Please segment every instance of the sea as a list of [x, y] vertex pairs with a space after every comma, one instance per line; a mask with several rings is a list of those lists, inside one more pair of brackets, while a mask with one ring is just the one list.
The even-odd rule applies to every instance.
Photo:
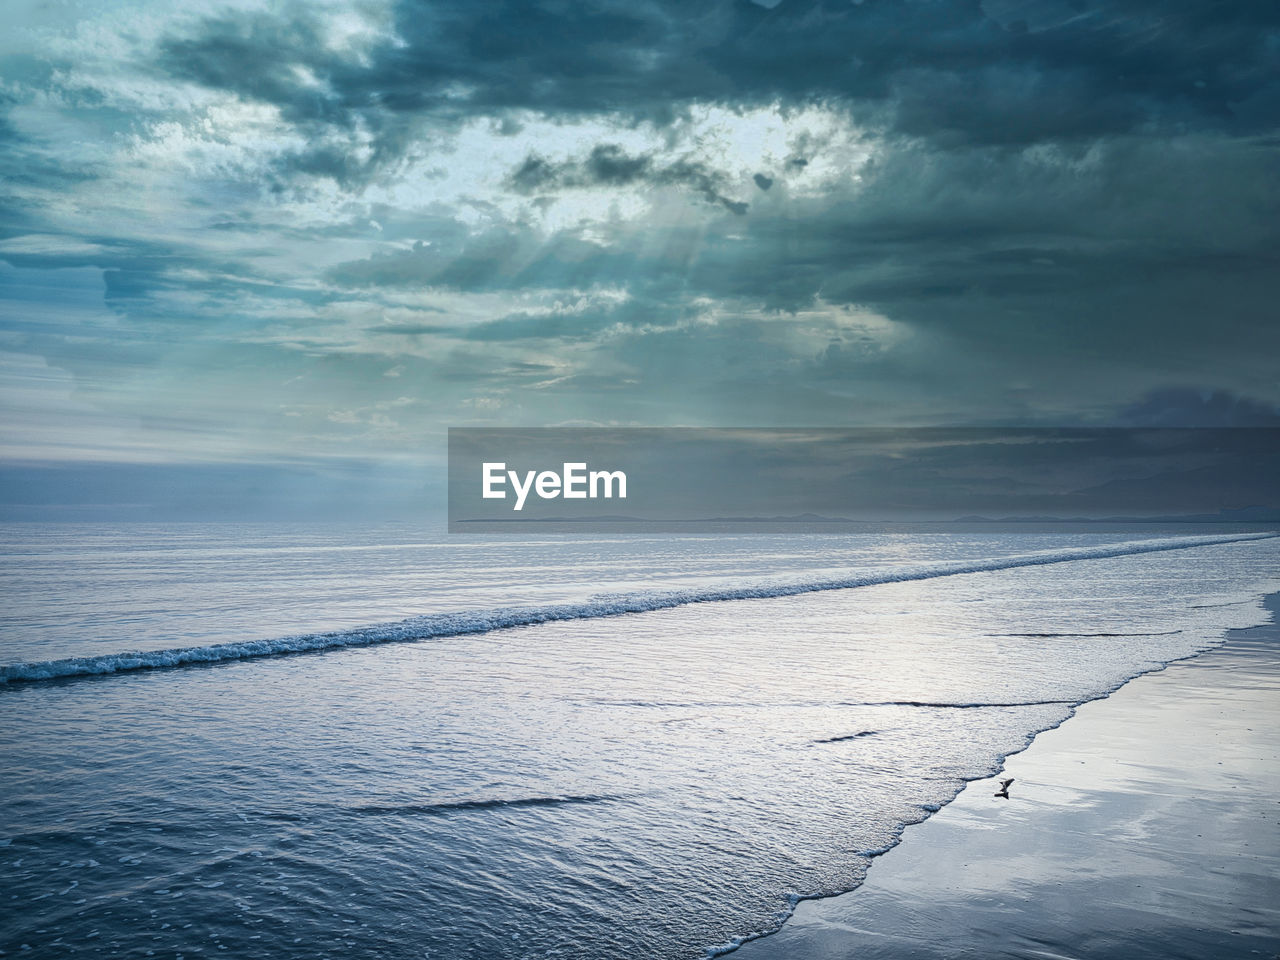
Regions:
[[0, 951], [20, 957], [490, 958], [711, 958], [780, 928], [799, 900], [851, 891], [908, 830], [1088, 701], [1107, 696], [1132, 678], [1221, 644], [1226, 631], [1267, 621], [1262, 598], [1280, 588], [1280, 539], [1265, 530], [1204, 525], [856, 525], [771, 533], [449, 536], [432, 526], [22, 523], [0, 527]]

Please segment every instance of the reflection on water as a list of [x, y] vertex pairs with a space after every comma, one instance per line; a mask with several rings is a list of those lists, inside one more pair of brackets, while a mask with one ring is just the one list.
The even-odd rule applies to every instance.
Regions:
[[[694, 605], [625, 617], [544, 624], [458, 638], [162, 672], [17, 686], [0, 691], [1, 896], [7, 904], [0, 949], [57, 952], [314, 957], [702, 956], [705, 949], [775, 925], [794, 895], [843, 890], [858, 882], [871, 855], [1039, 730], [1061, 722], [1074, 702], [1102, 694], [1136, 673], [1214, 642], [1225, 628], [1259, 621], [1257, 598], [1280, 569], [1277, 540], [1005, 570], [780, 598]], [[547, 551], [554, 576], [507, 543], [473, 547], [487, 558], [453, 568], [430, 553], [443, 547], [287, 552], [267, 560], [207, 558], [193, 541], [188, 560], [148, 558], [136, 574], [139, 594], [164, 586], [154, 608], [120, 595], [97, 620], [94, 609], [120, 580], [77, 581], [90, 568], [125, 579], [130, 565], [104, 544], [101, 558], [26, 568], [37, 593], [61, 596], [66, 620], [101, 628], [83, 637], [88, 649], [116, 648], [129, 631], [129, 603], [138, 603], [139, 645], [160, 640], [179, 603], [196, 597], [210, 636], [234, 636], [259, 602], [270, 624], [339, 583], [344, 587], [316, 618], [340, 609], [387, 611], [417, 584], [417, 612], [476, 593], [471, 573], [488, 569], [488, 595], [544, 596], [648, 585], [847, 569], [809, 541], [778, 537], [701, 541], [560, 543]], [[895, 539], [896, 563], [992, 556], [1103, 541], [1106, 537], [926, 537], [911, 545]], [[10, 614], [9, 643], [73, 646], [73, 629]], [[841, 562], [874, 564], [881, 543], [841, 539]], [[493, 573], [493, 551], [509, 551], [504, 574]], [[292, 590], [263, 581], [291, 569]]]

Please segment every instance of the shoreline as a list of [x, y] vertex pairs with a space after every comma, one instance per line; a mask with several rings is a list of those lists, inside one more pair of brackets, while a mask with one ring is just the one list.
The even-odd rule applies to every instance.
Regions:
[[[1061, 725], [1043, 732], [991, 777], [972, 782], [944, 809], [906, 830], [896, 847], [875, 861], [861, 886], [835, 897], [801, 900], [779, 931], [744, 943], [733, 953], [754, 960], [804, 960], [986, 957], [1197, 958], [1280, 955], [1280, 755], [1280, 729], [1275, 722], [1280, 696], [1280, 592], [1264, 597], [1271, 622], [1229, 632], [1223, 645], [1135, 678], [1106, 697], [1084, 703]], [[1001, 780], [1014, 779], [1008, 800], [995, 796]]]

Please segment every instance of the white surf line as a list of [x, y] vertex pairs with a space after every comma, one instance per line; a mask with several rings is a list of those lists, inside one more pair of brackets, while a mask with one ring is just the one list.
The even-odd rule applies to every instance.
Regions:
[[768, 582], [747, 586], [610, 596], [576, 603], [425, 615], [394, 623], [335, 632], [153, 651], [134, 651], [0, 666], [0, 685], [106, 675], [280, 656], [308, 652], [477, 634], [507, 628], [561, 621], [611, 617], [673, 608], [691, 604], [777, 597], [1093, 559], [1100, 559], [1276, 538], [1280, 532], [1250, 534], [1189, 536], [1056, 550], [971, 561], [957, 561], [911, 566], [812, 581]]

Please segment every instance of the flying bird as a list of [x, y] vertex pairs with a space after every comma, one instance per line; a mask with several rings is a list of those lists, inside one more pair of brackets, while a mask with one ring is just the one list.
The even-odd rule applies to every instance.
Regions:
[[1000, 790], [994, 794], [996, 797], [1009, 798], [1008, 788], [1014, 781], [1014, 777], [1000, 781]]

